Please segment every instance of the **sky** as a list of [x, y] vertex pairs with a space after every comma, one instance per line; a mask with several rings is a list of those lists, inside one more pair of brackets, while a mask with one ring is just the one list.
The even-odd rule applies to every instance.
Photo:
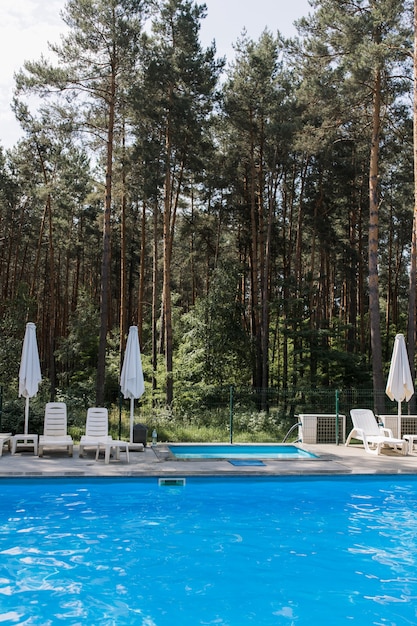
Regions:
[[[65, 26], [59, 14], [66, 4], [66, 0], [0, 0], [0, 144], [6, 148], [11, 148], [21, 136], [20, 128], [10, 107], [12, 101], [14, 84], [14, 73], [21, 68], [25, 60], [38, 60], [42, 54], [48, 56], [48, 42], [59, 42], [61, 36], [65, 31]], [[215, 39], [218, 56], [226, 56], [229, 61], [233, 56], [233, 45], [245, 29], [250, 38], [257, 40], [266, 27], [275, 34], [278, 30], [285, 36], [293, 36], [297, 33], [293, 25], [294, 21], [308, 14], [311, 10], [308, 0], [241, 0], [204, 0], [207, 7], [207, 17], [203, 20], [200, 31], [202, 44], [206, 47]]]

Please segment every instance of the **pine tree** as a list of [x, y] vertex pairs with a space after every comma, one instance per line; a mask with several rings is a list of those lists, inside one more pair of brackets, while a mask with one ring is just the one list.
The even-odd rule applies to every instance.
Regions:
[[[300, 22], [301, 31], [307, 36], [303, 42], [303, 57], [304, 95], [308, 114], [313, 122], [309, 129], [319, 142], [328, 141], [333, 137], [349, 138], [358, 143], [366, 136], [369, 153], [369, 195], [368, 271], [370, 336], [374, 390], [378, 392], [384, 389], [380, 319], [380, 294], [378, 270], [380, 187], [380, 150], [384, 135], [384, 124], [388, 118], [387, 112], [408, 87], [396, 71], [406, 60], [410, 37], [410, 29], [405, 16], [406, 0], [357, 0], [353, 2], [342, 0], [315, 0], [316, 14]], [[333, 128], [333, 136], [329, 133], [323, 134], [323, 129]]]
[[161, 326], [165, 356], [166, 382], [166, 402], [169, 407], [173, 399], [173, 338], [171, 288], [173, 244], [178, 210], [183, 201], [184, 187], [191, 173], [199, 164], [198, 156], [203, 144], [204, 128], [212, 110], [216, 84], [221, 64], [216, 62], [214, 45], [204, 50], [199, 41], [200, 20], [205, 16], [205, 8], [185, 0], [166, 0], [160, 4], [160, 11], [153, 23], [151, 37], [146, 51], [147, 59], [141, 91], [136, 96], [143, 128], [147, 127], [146, 120], [152, 120], [154, 141], [158, 141], [158, 160], [161, 165], [159, 187], [162, 203], [163, 259], [162, 314]]
[[50, 45], [58, 60], [56, 68], [44, 59], [39, 62], [26, 62], [25, 69], [17, 78], [18, 92], [29, 91], [45, 97], [52, 94], [60, 98], [63, 114], [68, 116], [70, 110], [78, 122], [79, 131], [87, 135], [91, 148], [98, 149], [103, 159], [104, 177], [104, 207], [101, 282], [100, 328], [96, 390], [96, 403], [100, 406], [104, 401], [105, 366], [107, 338], [110, 310], [110, 283], [111, 239], [113, 204], [114, 149], [116, 142], [120, 142], [122, 133], [121, 118], [127, 86], [130, 82], [137, 63], [138, 43], [144, 11], [148, 3], [141, 0], [69, 0], [62, 17], [69, 28], [69, 33], [64, 36], [60, 45]]

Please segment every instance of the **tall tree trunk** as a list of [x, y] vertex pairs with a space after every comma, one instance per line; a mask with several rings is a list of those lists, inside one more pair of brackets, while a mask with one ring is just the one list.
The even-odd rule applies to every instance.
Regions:
[[157, 356], [158, 352], [157, 343], [157, 329], [158, 307], [158, 240], [159, 240], [158, 233], [158, 205], [157, 200], [155, 202], [153, 220], [153, 269], [152, 292], [152, 389], [155, 390], [157, 386]]
[[254, 345], [253, 384], [256, 388], [262, 387], [261, 365], [262, 361], [261, 354], [261, 339], [259, 313], [260, 277], [259, 248], [259, 239], [261, 239], [262, 229], [262, 225], [259, 219], [260, 213], [257, 209], [257, 199], [255, 153], [254, 125], [253, 112], [250, 110], [250, 121], [251, 131], [250, 144], [250, 170], [248, 167], [249, 187], [250, 218], [251, 226], [251, 250], [250, 254], [251, 270], [251, 332]]
[[[55, 335], [56, 311], [55, 263], [54, 257], [52, 206], [51, 195], [48, 191], [38, 243], [37, 258], [35, 265], [35, 270], [39, 264], [44, 230], [47, 221], [49, 270], [48, 305], [45, 312], [46, 315], [47, 337], [46, 355], [48, 363], [48, 372], [50, 383], [50, 400], [54, 401], [56, 383], [56, 379], [54, 349]], [[35, 137], [36, 146], [42, 172], [43, 181], [46, 189], [52, 183], [48, 174], [48, 169], [44, 160], [41, 147]], [[34, 293], [35, 285], [35, 277], [38, 275], [36, 270], [33, 275], [33, 280], [31, 292]]]
[[164, 191], [163, 200], [164, 204], [163, 213], [163, 268], [162, 291], [162, 324], [161, 337], [163, 341], [165, 356], [166, 388], [166, 406], [171, 407], [173, 399], [173, 344], [171, 290], [171, 274], [172, 240], [173, 234], [171, 231], [172, 210], [173, 184], [171, 168], [172, 150], [172, 125], [171, 112], [174, 86], [171, 83], [168, 87], [168, 96], [169, 108], [165, 126], [165, 162]]
[[296, 219], [294, 272], [295, 280], [294, 292], [293, 319], [294, 346], [292, 383], [297, 385], [297, 371], [303, 376], [304, 367], [302, 361], [302, 352], [303, 342], [300, 325], [303, 318], [302, 305], [302, 296], [303, 286], [302, 282], [303, 270], [303, 261], [302, 257], [303, 245], [303, 230], [304, 208], [304, 192], [308, 162], [306, 161], [302, 174], [302, 178], [300, 186], [300, 195], [298, 201], [298, 211]]
[[48, 207], [49, 241], [48, 245], [49, 249], [49, 333], [48, 342], [49, 364], [50, 394], [50, 401], [53, 401], [55, 397], [56, 381], [55, 356], [56, 314], [56, 291], [55, 268], [54, 254], [53, 231], [52, 208], [51, 195], [48, 193], [47, 203]]
[[123, 355], [126, 342], [127, 328], [126, 311], [127, 313], [127, 281], [126, 258], [126, 252], [127, 248], [126, 241], [126, 205], [127, 201], [126, 196], [125, 152], [125, 136], [123, 137], [122, 177], [121, 217], [120, 242], [120, 305], [119, 316], [120, 338], [119, 342], [120, 370], [121, 371], [123, 360]]
[[379, 289], [378, 270], [379, 218], [378, 170], [379, 162], [380, 125], [381, 97], [381, 71], [379, 67], [375, 70], [374, 85], [372, 131], [370, 159], [369, 184], [369, 203], [370, 209], [369, 232], [369, 303], [373, 385], [375, 397], [375, 407], [378, 412], [383, 412], [383, 398], [380, 392], [384, 389], [382, 369], [382, 355], [380, 321]]
[[261, 385], [265, 390], [269, 385], [269, 358], [270, 330], [269, 325], [270, 321], [270, 275], [271, 253], [272, 232], [274, 213], [274, 208], [276, 196], [277, 181], [275, 177], [271, 175], [270, 179], [268, 197], [268, 212], [266, 234], [264, 267], [263, 284], [262, 319], [262, 380]]
[[146, 250], [146, 201], [144, 200], [142, 208], [141, 221], [141, 239], [140, 262], [139, 275], [138, 298], [138, 312], [137, 321], [140, 345], [142, 345], [143, 318], [144, 314], [144, 305], [145, 283], [145, 272]]
[[[416, 277], [417, 271], [417, 0], [414, 0], [414, 44], [413, 67], [413, 75], [414, 79], [413, 86], [413, 144], [414, 166], [414, 206], [412, 228], [411, 253], [410, 266], [409, 294], [408, 315], [408, 353], [412, 377], [414, 381], [416, 375], [415, 358], [416, 330], [416, 295], [417, 281]], [[410, 401], [410, 403], [415, 409], [416, 399], [414, 395]]]
[[171, 221], [172, 201], [171, 197], [172, 193], [171, 187], [172, 183], [170, 165], [170, 131], [168, 128], [166, 141], [167, 145], [167, 159], [165, 177], [164, 202], [163, 233], [163, 313], [165, 328], [165, 340], [164, 344], [165, 352], [166, 374], [166, 406], [171, 406], [173, 399], [173, 349], [171, 287], [171, 256], [172, 252], [171, 233]]
[[[162, 290], [163, 306], [164, 341], [166, 372], [166, 404], [169, 408], [172, 404], [174, 392], [173, 379], [173, 339], [172, 316], [171, 283], [171, 264], [176, 218], [184, 170], [184, 159], [181, 159], [176, 177], [171, 169], [172, 151], [172, 121], [169, 114], [166, 126], [166, 167], [164, 183], [164, 205], [163, 228], [163, 286]], [[172, 99], [172, 88], [171, 88], [170, 99]]]
[[111, 82], [109, 102], [109, 116], [107, 134], [107, 147], [106, 164], [105, 187], [105, 199], [103, 233], [103, 250], [101, 274], [101, 293], [100, 324], [97, 373], [96, 386], [96, 405], [101, 407], [104, 403], [105, 379], [106, 352], [107, 342], [110, 284], [111, 237], [111, 215], [112, 193], [113, 155], [115, 110], [115, 103], [116, 85], [114, 71], [111, 76]]

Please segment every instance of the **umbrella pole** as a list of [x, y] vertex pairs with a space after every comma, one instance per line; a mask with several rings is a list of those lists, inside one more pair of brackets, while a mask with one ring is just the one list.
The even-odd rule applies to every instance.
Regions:
[[130, 405], [130, 434], [129, 439], [130, 443], [133, 443], [133, 432], [134, 412], [134, 398], [131, 398]]
[[400, 438], [401, 438], [401, 401], [398, 401], [398, 409], [397, 428], [397, 437]]
[[28, 429], [29, 411], [29, 397], [26, 398], [25, 407], [25, 417], [24, 430], [24, 434], [28, 434]]
[[122, 395], [120, 389], [119, 390], [119, 399], [118, 397], [119, 403], [119, 419], [118, 436], [119, 440], [121, 439], [122, 419]]

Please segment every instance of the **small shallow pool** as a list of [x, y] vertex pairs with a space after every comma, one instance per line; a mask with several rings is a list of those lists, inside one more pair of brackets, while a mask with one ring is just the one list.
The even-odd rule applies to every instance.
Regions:
[[319, 457], [294, 445], [276, 444], [185, 444], [181, 445], [170, 445], [169, 450], [176, 458], [183, 459], [245, 459], [249, 458], [264, 459], [314, 459]]

